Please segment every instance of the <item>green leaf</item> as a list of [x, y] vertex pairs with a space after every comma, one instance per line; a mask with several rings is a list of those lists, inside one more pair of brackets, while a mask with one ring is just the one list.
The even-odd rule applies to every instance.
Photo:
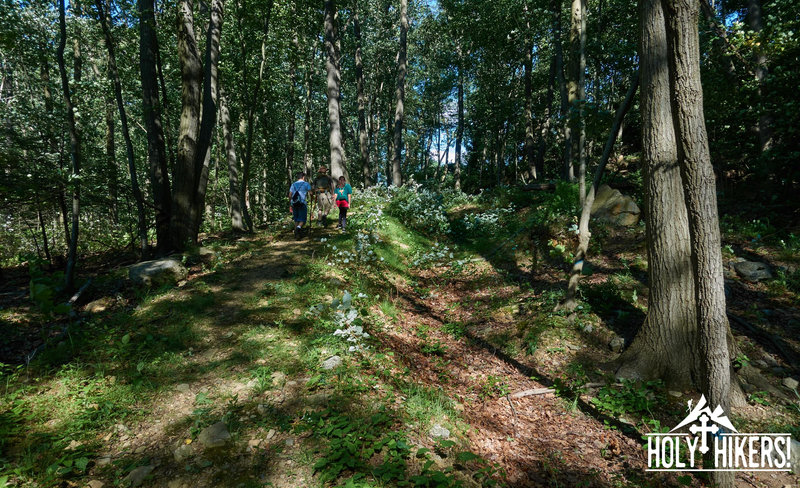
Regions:
[[130, 334], [125, 334], [121, 339], [121, 341], [123, 345], [127, 345], [130, 341]]
[[467, 451], [463, 451], [465, 452], [460, 452], [456, 454], [456, 458], [459, 462], [463, 462], [465, 463], [480, 458], [479, 456], [474, 454], [474, 453]]

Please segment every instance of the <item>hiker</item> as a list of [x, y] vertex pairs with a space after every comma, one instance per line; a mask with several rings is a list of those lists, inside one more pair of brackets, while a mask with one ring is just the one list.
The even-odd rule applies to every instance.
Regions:
[[302, 237], [303, 227], [307, 219], [307, 207], [306, 196], [312, 189], [310, 184], [304, 180], [306, 176], [304, 172], [300, 172], [295, 182], [291, 186], [289, 190], [290, 205], [295, 225], [294, 234], [296, 238]]
[[334, 183], [327, 173], [327, 167], [321, 166], [318, 170], [318, 174], [314, 182], [313, 186], [317, 204], [317, 219], [322, 227], [327, 227], [327, 218], [333, 206], [333, 193]]
[[340, 176], [338, 179], [338, 184], [334, 191], [336, 195], [336, 205], [339, 209], [339, 223], [336, 227], [345, 231], [346, 227], [346, 217], [348, 209], [350, 206], [352, 191], [350, 184], [346, 182], [345, 176]]

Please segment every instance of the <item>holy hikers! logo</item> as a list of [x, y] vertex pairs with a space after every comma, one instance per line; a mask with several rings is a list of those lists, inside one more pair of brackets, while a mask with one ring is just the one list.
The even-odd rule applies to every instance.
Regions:
[[[692, 399], [688, 403], [689, 415], [668, 433], [647, 434], [648, 471], [791, 471], [791, 448], [792, 444], [790, 434], [739, 433], [734, 427], [719, 404], [713, 411], [702, 395], [697, 404], [692, 409]], [[701, 466], [701, 460], [710, 451], [714, 466]], [[688, 425], [687, 432], [677, 432]]]

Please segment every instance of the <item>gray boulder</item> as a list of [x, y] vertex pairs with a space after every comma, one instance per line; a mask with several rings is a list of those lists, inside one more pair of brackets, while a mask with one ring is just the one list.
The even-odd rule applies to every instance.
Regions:
[[757, 282], [762, 280], [771, 279], [773, 276], [768, 265], [763, 263], [746, 261], [735, 262], [733, 266], [736, 272], [740, 277], [747, 281], [753, 282]]
[[633, 199], [612, 188], [607, 185], [602, 185], [598, 190], [590, 212], [593, 218], [621, 226], [633, 226], [637, 224], [640, 217], [641, 211]]
[[123, 481], [123, 485], [133, 488], [140, 486], [148, 475], [155, 469], [155, 466], [150, 465], [148, 466], [141, 466], [136, 468], [127, 475]]
[[198, 440], [205, 448], [212, 448], [223, 447], [232, 438], [225, 423], [223, 422], [218, 422], [204, 429], [198, 436]]
[[450, 436], [450, 430], [444, 427], [439, 424], [436, 424], [430, 429], [429, 434], [433, 439], [448, 439]]
[[336, 355], [331, 357], [322, 363], [322, 368], [325, 370], [331, 370], [336, 368], [342, 364], [342, 360], [340, 356]]
[[155, 260], [142, 262], [134, 265], [129, 268], [129, 276], [131, 280], [138, 284], [146, 286], [155, 287], [164, 284], [174, 284], [188, 276], [188, 271], [178, 259], [172, 257]]

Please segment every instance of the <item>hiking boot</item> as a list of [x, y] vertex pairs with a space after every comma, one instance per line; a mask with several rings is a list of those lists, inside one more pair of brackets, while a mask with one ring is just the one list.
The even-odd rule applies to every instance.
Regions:
[[294, 230], [294, 236], [297, 240], [298, 239], [301, 237], [301, 228], [299, 227], [295, 227]]

